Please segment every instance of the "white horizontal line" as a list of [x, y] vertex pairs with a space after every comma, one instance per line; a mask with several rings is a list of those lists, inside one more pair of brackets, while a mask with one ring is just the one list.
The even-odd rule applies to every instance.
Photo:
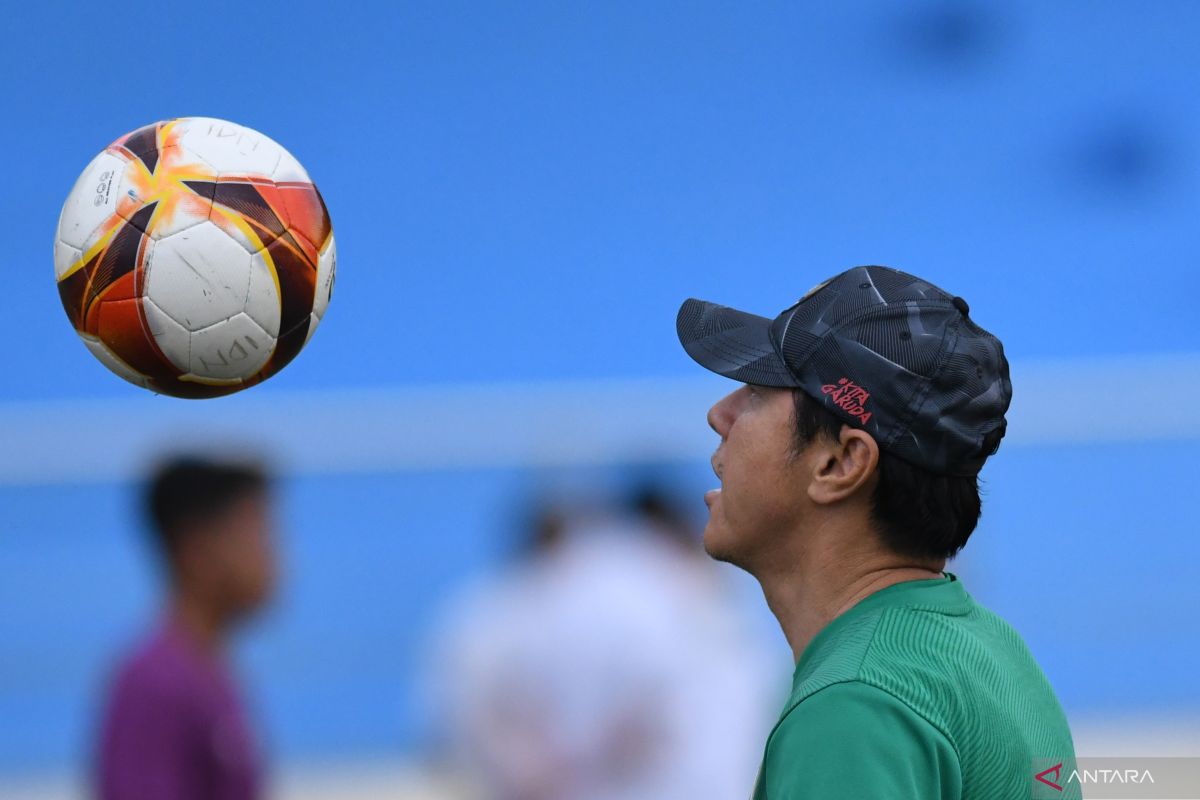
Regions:
[[[706, 459], [716, 443], [704, 420], [707, 410], [732, 384], [704, 373], [696, 378], [460, 385], [284, 393], [264, 387], [220, 400], [184, 401], [136, 393], [122, 399], [0, 403], [0, 485], [123, 481], [138, 475], [154, 456], [166, 450], [230, 448], [262, 453], [287, 473], [329, 473], [684, 461]], [[1028, 362], [1013, 365], [1014, 401], [1005, 446], [1132, 442], [1171, 438], [1200, 438], [1200, 353]]]

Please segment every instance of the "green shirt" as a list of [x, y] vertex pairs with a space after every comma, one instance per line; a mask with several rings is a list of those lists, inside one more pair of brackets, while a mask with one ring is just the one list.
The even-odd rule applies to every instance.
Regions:
[[[754, 800], [806, 800], [818, 798], [957, 800], [1029, 799], [1034, 789], [1035, 764], [1073, 761], [1074, 749], [1067, 721], [1052, 688], [1019, 635], [999, 617], [977, 604], [954, 577], [904, 582], [872, 594], [828, 624], [805, 649], [795, 670], [792, 692], [768, 740]], [[1073, 797], [1071, 786], [1057, 797]]]

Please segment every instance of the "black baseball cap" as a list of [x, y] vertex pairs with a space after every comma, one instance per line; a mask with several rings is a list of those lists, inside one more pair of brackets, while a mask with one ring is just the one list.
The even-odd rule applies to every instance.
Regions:
[[847, 270], [815, 287], [773, 320], [693, 298], [684, 302], [677, 316], [677, 334], [687, 353], [699, 364], [716, 373], [744, 383], [802, 390], [846, 423], [869, 432], [883, 450], [936, 474], [974, 476], [997, 448], [1005, 432], [1012, 388], [1001, 341], [971, 320], [967, 302], [922, 279], [885, 266], [861, 266]]

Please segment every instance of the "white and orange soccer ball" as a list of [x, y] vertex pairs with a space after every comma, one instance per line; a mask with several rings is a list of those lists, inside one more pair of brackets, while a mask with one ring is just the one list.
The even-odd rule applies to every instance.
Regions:
[[299, 162], [278, 143], [251, 129], [218, 119], [193, 117], [154, 123], [119, 138], [87, 165], [64, 204], [55, 241], [55, 269], [60, 295], [69, 319], [90, 351], [108, 368], [130, 382], [159, 393], [194, 399], [230, 394], [271, 377], [295, 357], [315, 331], [330, 301], [336, 270], [335, 246], [329, 215], [317, 188]]

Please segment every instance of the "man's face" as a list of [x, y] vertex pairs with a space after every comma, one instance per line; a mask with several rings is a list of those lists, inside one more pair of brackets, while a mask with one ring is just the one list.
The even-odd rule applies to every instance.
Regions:
[[236, 619], [245, 616], [266, 602], [273, 592], [276, 578], [276, 566], [273, 539], [273, 520], [269, 493], [257, 490], [240, 497], [208, 524], [212, 528], [190, 539], [192, 551], [189, 555], [208, 593], [230, 619]]
[[713, 468], [721, 482], [721, 488], [705, 494], [709, 517], [704, 534], [705, 548], [712, 557], [736, 564], [752, 572], [778, 547], [785, 533], [803, 519], [805, 496], [800, 465], [794, 456], [794, 405], [791, 390], [744, 385], [713, 406], [708, 415], [709, 424], [722, 438], [712, 460]]

